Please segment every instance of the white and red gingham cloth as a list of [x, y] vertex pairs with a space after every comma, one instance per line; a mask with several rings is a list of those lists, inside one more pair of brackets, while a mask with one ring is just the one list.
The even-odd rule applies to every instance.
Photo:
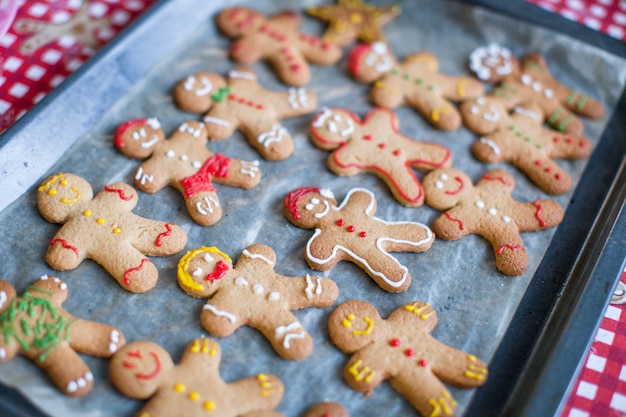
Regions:
[[[71, 37], [63, 36], [26, 55], [19, 53], [20, 45], [30, 36], [19, 34], [12, 27], [0, 39], [0, 134], [4, 131], [87, 60], [95, 51], [84, 46]], [[626, 416], [626, 304], [608, 306], [594, 342], [585, 359], [584, 367], [577, 379], [561, 417], [587, 417]], [[626, 0], [526, 0], [531, 3], [619, 39], [626, 40]], [[157, 0], [90, 0], [89, 15], [95, 19], [109, 16], [111, 24], [108, 29], [99, 31], [97, 38], [103, 45]], [[19, 7], [15, 20], [26, 18], [48, 22], [61, 23], [67, 21], [80, 7], [83, 0], [0, 0], [0, 8], [12, 1], [18, 1]], [[11, 17], [11, 13], [0, 13], [0, 19]], [[626, 270], [621, 278], [626, 283]]]

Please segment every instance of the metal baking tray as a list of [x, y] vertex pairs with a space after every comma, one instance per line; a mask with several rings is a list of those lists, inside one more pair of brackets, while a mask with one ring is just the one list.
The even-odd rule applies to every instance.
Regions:
[[[524, 237], [526, 244], [541, 253], [527, 277], [503, 278], [492, 270], [490, 248], [484, 247], [483, 265], [469, 271], [475, 280], [494, 280], [502, 284], [484, 284], [483, 292], [502, 286], [513, 300], [503, 302], [511, 319], [497, 324], [474, 320], [463, 307], [466, 294], [453, 292], [473, 289], [471, 283], [437, 282], [432, 276], [443, 271], [424, 265], [431, 288], [419, 287], [422, 279], [416, 272], [412, 289], [388, 302], [380, 290], [367, 287], [369, 299], [381, 301], [383, 316], [410, 297], [448, 299], [435, 305], [441, 321], [435, 332], [460, 348], [481, 350], [479, 336], [465, 343], [465, 333], [483, 335], [477, 328], [494, 329], [496, 344], [483, 349], [489, 357], [490, 380], [483, 388], [467, 391], [456, 391], [464, 416], [517, 415], [557, 415], [624, 266], [626, 221], [623, 211], [626, 191], [624, 115], [626, 111], [626, 96], [623, 92], [625, 44], [521, 1], [476, 0], [435, 2], [402, 0], [404, 25], [415, 19], [419, 40], [399, 43], [405, 35], [386, 28], [399, 56], [430, 46], [444, 44], [442, 69], [454, 74], [466, 70], [460, 58], [470, 51], [445, 37], [468, 34], [464, 41], [480, 46], [493, 42], [515, 45], [520, 55], [538, 50], [557, 56], [600, 56], [614, 63], [620, 88], [606, 93], [614, 98], [609, 119], [591, 126], [595, 150], [589, 161], [567, 163], [576, 175], [577, 188], [558, 200], [567, 207], [565, 220], [556, 230], [537, 237]], [[7, 214], [25, 212], [25, 234], [52, 236], [58, 228], [40, 219], [34, 207], [33, 187], [47, 174], [61, 170], [81, 173], [97, 188], [119, 179], [130, 183], [138, 161], [125, 160], [112, 149], [112, 135], [117, 124], [129, 118], [147, 116], [156, 108], [168, 108], [167, 97], [180, 72], [194, 72], [208, 62], [221, 70], [232, 64], [211, 62], [230, 41], [201, 39], [215, 12], [235, 2], [195, 0], [160, 0], [0, 137], [0, 185], [0, 230], [7, 231]], [[327, 398], [358, 405], [352, 415], [381, 415], [376, 400], [394, 416], [412, 410], [387, 386], [365, 402], [342, 383], [340, 374], [347, 357], [328, 345], [323, 322], [332, 309], [299, 315], [313, 334], [318, 352], [302, 363], [303, 370], [325, 361], [336, 369], [328, 377], [310, 378], [318, 385], [293, 388], [281, 412], [298, 416], [307, 405]], [[83, 398], [69, 401], [60, 396], [31, 364], [22, 365], [43, 382], [33, 387], [47, 402], [33, 406], [20, 390], [0, 385], [0, 411], [2, 415], [71, 415], [107, 415], [107, 403], [91, 408], [96, 391]], [[300, 275], [308, 271], [301, 257], [301, 245], [310, 234], [287, 225], [279, 206], [286, 185], [271, 178], [297, 175], [297, 164], [285, 162], [286, 171], [261, 161], [270, 185], [261, 190], [271, 194], [269, 216], [284, 227], [261, 243], [272, 244], [271, 238], [289, 233], [298, 247], [283, 252], [293, 262], [279, 265], [283, 275]], [[105, 301], [140, 308], [152, 293], [136, 296], [125, 293], [110, 278], [88, 284], [76, 276], [107, 275], [92, 264], [58, 274], [70, 287], [67, 309], [98, 299], [102, 294], [89, 294], [90, 284], [105, 288]], [[1, 275], [21, 290], [41, 273], [55, 273], [39, 259], [31, 263], [18, 257], [32, 252], [42, 257], [46, 247], [26, 238], [17, 245], [20, 255], [4, 253]], [[174, 192], [162, 191], [162, 195], [141, 196], [139, 209], [150, 213], [152, 203], [172, 206], [167, 212], [192, 231], [187, 250], [215, 240], [224, 245], [228, 238], [216, 237], [221, 225], [205, 229], [191, 225]], [[330, 182], [340, 200], [348, 189], [363, 183], [374, 190], [379, 201], [379, 214], [408, 215], [413, 211], [396, 207], [381, 184], [372, 178], [335, 179], [321, 164], [319, 179]], [[442, 133], [423, 126], [411, 110], [397, 110], [401, 120], [400, 131], [419, 138], [451, 143], [464, 133]], [[285, 364], [265, 349], [259, 370], [282, 373], [286, 384], [308, 383], [310, 375], [289, 380], [300, 364]], [[284, 123], [294, 132], [297, 144], [324, 161], [327, 153], [313, 150], [305, 136], [308, 117]], [[178, 257], [160, 261], [162, 271], [159, 284], [178, 296], [173, 270]], [[254, 5], [274, 12], [287, 7], [300, 9], [319, 1], [313, 0], [298, 2], [259, 0]], [[337, 78], [346, 58], [334, 69], [314, 69], [314, 75], [329, 81], [334, 92], [347, 82]], [[344, 99], [354, 105], [345, 105], [362, 116], [369, 107], [366, 98], [366, 85]], [[187, 341], [170, 341], [165, 332], [174, 331], [170, 323], [157, 337], [177, 361]], [[598, 76], [611, 75], [612, 68], [604, 68], [588, 78], [576, 76], [569, 80], [591, 93]], [[158, 115], [169, 133], [188, 115], [170, 110]], [[106, 380], [106, 360], [88, 361], [99, 377], [97, 390], [111, 390]], [[261, 339], [252, 330], [219, 341], [228, 353], [236, 341]], [[236, 369], [230, 374], [248, 376], [248, 368], [225, 353], [222, 366]], [[192, 338], [201, 333], [195, 309], [182, 321]], [[270, 89], [284, 89], [260, 63], [254, 66]], [[359, 271], [348, 266], [327, 275], [338, 278], [341, 291], [345, 276], [358, 275]], [[244, 144], [234, 152], [223, 144], [225, 153], [252, 160], [256, 156]], [[455, 27], [436, 28], [437, 21], [423, 22], [431, 13], [456, 23]], [[461, 156], [458, 162], [474, 174], [488, 169]], [[335, 97], [319, 85], [313, 86], [323, 104], [332, 104]], [[516, 174], [521, 199], [530, 200], [524, 193], [535, 189]], [[420, 221], [428, 222], [438, 214], [419, 207]], [[321, 31], [318, 21], [306, 20], [304, 32]], [[246, 240], [226, 251], [234, 257], [251, 241]], [[141, 329], [135, 328], [125, 336], [132, 341], [141, 337]], [[465, 144], [452, 143], [453, 148], [468, 146], [474, 139], [465, 131]], [[171, 69], [171, 62], [184, 55], [183, 68]], [[331, 398], [321, 385], [326, 383], [339, 395]], [[90, 147], [102, 158], [77, 153]], [[237, 191], [219, 191], [247, 202]], [[238, 219], [233, 202], [233, 215], [220, 223]], [[451, 246], [431, 248], [444, 254]], [[572, 69], [578, 63], [575, 58], [564, 67]], [[95, 306], [86, 311], [105, 315]], [[453, 324], [455, 314], [466, 318]], [[461, 245], [480, 245], [476, 239]], [[91, 157], [98, 163], [84, 166]], [[177, 307], [167, 305], [166, 311], [175, 311]], [[437, 287], [445, 288], [448, 293], [440, 294]], [[392, 2], [371, 0], [378, 5]], [[454, 63], [445, 56], [456, 56]]]

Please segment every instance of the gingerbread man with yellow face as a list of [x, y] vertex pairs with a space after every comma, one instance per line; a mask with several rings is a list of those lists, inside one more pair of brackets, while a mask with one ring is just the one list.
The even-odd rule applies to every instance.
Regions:
[[471, 388], [485, 384], [488, 374], [487, 365], [475, 356], [446, 345], [429, 335], [438, 321], [436, 311], [426, 303], [420, 302], [410, 303], [398, 308], [386, 319], [382, 319], [374, 306], [363, 301], [352, 300], [342, 304], [334, 310], [329, 319], [328, 329], [331, 342], [346, 354], [353, 354], [343, 371], [345, 381], [355, 390], [369, 394], [385, 379], [418, 411], [425, 416], [454, 415], [457, 405], [443, 382], [461, 388]]
[[212, 336], [223, 337], [228, 336], [241, 326], [248, 325], [259, 330], [267, 339], [278, 354], [286, 359], [302, 359], [311, 353], [313, 346], [313, 339], [290, 311], [310, 307], [329, 307], [338, 296], [338, 288], [332, 280], [320, 277], [303, 276], [297, 277], [287, 277], [277, 274], [274, 270], [276, 263], [276, 254], [269, 246], [256, 244], [245, 249], [235, 266], [229, 256], [214, 247], [201, 247], [187, 253], [179, 262], [178, 275], [178, 283], [184, 291], [193, 297], [210, 297], [203, 309], [201, 316], [202, 325]]
[[92, 188], [87, 181], [77, 175], [60, 173], [45, 180], [38, 190], [37, 203], [41, 215], [49, 222], [64, 224], [51, 241], [46, 256], [47, 264], [58, 270], [74, 269], [86, 258], [92, 259], [105, 268], [125, 290], [136, 293], [147, 291], [155, 286], [158, 278], [157, 268], [144, 256], [167, 256], [175, 254], [184, 248], [187, 238], [183, 229], [173, 224], [144, 218], [130, 212], [138, 203], [138, 195], [132, 187], [124, 183], [117, 183], [107, 186], [94, 197]]
[[148, 400], [145, 406], [136, 415], [140, 417], [204, 417], [208, 415], [216, 417], [283, 417], [280, 413], [273, 411], [282, 398], [284, 390], [283, 385], [277, 377], [269, 374], [259, 374], [255, 376], [229, 383], [224, 382], [220, 377], [219, 368], [221, 357], [221, 349], [215, 341], [205, 338], [199, 338], [189, 344], [178, 365], [174, 364], [168, 352], [156, 343], [145, 341], [134, 342], [119, 351], [111, 360], [109, 370], [112, 383], [122, 394], [135, 399]]

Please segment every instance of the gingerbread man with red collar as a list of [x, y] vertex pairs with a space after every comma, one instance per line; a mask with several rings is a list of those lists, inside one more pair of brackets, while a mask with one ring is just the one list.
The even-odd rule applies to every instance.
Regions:
[[261, 374], [227, 384], [220, 376], [219, 369], [221, 358], [221, 350], [217, 342], [206, 338], [198, 338], [188, 345], [178, 365], [174, 364], [170, 354], [158, 344], [147, 341], [138, 341], [127, 345], [112, 358], [109, 367], [109, 372], [112, 383], [121, 393], [131, 398], [148, 401], [137, 415], [144, 417], [203, 417], [208, 415], [219, 417], [284, 417], [273, 409], [281, 402], [284, 391], [283, 383], [275, 376], [268, 374]]
[[184, 198], [188, 211], [195, 222], [203, 226], [213, 225], [222, 218], [222, 209], [213, 182], [249, 189], [257, 185], [261, 177], [257, 161], [243, 161], [230, 158], [220, 154], [214, 154], [206, 149], [208, 137], [204, 124], [196, 122], [183, 123], [167, 141], [158, 120], [154, 119], [139, 119], [127, 121], [118, 128], [115, 139], [115, 146], [126, 156], [137, 159], [149, 158], [137, 169], [135, 177], [135, 185], [144, 192], [154, 193], [169, 185], [180, 191]]
[[450, 76], [439, 73], [439, 61], [432, 53], [424, 52], [408, 55], [402, 63], [398, 63], [385, 42], [375, 42], [370, 44], [361, 44], [353, 49], [348, 59], [348, 68], [351, 75], [359, 82], [374, 83], [369, 96], [375, 105], [390, 108], [395, 108], [403, 104], [414, 108], [432, 125], [442, 130], [456, 130], [462, 123], [461, 115], [451, 102], [458, 102], [484, 95], [484, 87], [477, 79], [465, 76]]
[[558, 225], [564, 217], [564, 209], [554, 200], [536, 200], [531, 203], [524, 203], [514, 200], [511, 196], [515, 183], [513, 176], [500, 169], [489, 170], [474, 186], [469, 177], [461, 171], [451, 168], [443, 168], [430, 173], [423, 179], [427, 205], [445, 212], [434, 221], [432, 228], [438, 238], [449, 240], [455, 240], [470, 234], [477, 234], [489, 241], [495, 252], [497, 269], [508, 275], [522, 275], [528, 267], [528, 257], [520, 233], [542, 230]]
[[284, 199], [284, 214], [290, 222], [299, 227], [309, 229], [315, 229], [315, 233], [307, 243], [304, 251], [306, 261], [312, 269], [324, 271], [331, 270], [340, 260], [348, 260], [358, 265], [383, 289], [390, 292], [401, 292], [407, 290], [411, 282], [411, 276], [407, 268], [388, 252], [423, 252], [430, 248], [434, 240], [434, 236], [430, 229], [421, 223], [405, 221], [388, 222], [375, 217], [377, 203], [372, 192], [358, 188], [350, 190], [343, 203], [339, 206], [330, 190], [311, 187], [291, 191]]
[[398, 119], [392, 111], [384, 108], [376, 108], [370, 111], [362, 122], [358, 116], [347, 110], [336, 108], [325, 108], [312, 119], [310, 129], [312, 142], [319, 148], [333, 151], [327, 161], [329, 169], [339, 176], [351, 176], [361, 172], [372, 172], [385, 182], [396, 199], [405, 206], [417, 207], [422, 205], [424, 196], [421, 185], [411, 168], [426, 171], [450, 165], [452, 156], [447, 148], [438, 144], [414, 140], [398, 133]]
[[302, 88], [291, 88], [286, 92], [277, 92], [266, 90], [259, 85], [254, 71], [240, 68], [230, 71], [227, 80], [217, 74], [203, 72], [188, 76], [177, 84], [173, 93], [174, 100], [182, 110], [195, 113], [205, 113], [203, 120], [209, 137], [214, 140], [229, 138], [237, 128], [248, 138], [250, 144], [267, 160], [281, 160], [286, 158], [294, 151], [294, 143], [288, 131], [280, 124], [279, 119], [304, 115], [313, 112], [318, 104], [315, 94]]
[[196, 297], [211, 297], [203, 308], [201, 316], [202, 325], [210, 334], [219, 337], [226, 337], [243, 325], [248, 325], [259, 330], [268, 340], [282, 358], [295, 360], [307, 357], [312, 351], [313, 341], [307, 331], [290, 311], [310, 307], [329, 307], [338, 296], [338, 288], [334, 282], [326, 278], [306, 276], [296, 277], [287, 277], [277, 274], [274, 270], [276, 263], [276, 254], [269, 246], [256, 244], [246, 248], [234, 267], [231, 258], [214, 247], [203, 247], [190, 251], [180, 260], [178, 270], [178, 283], [187, 294]]
[[275, 70], [278, 76], [284, 83], [295, 86], [300, 86], [310, 82], [311, 74], [308, 62], [318, 65], [331, 65], [337, 62], [341, 57], [341, 50], [338, 46], [315, 37], [298, 32], [297, 27], [301, 19], [297, 14], [290, 12], [283, 12], [268, 18], [251, 9], [243, 7], [226, 8], [217, 15], [216, 22], [220, 30], [229, 37], [238, 39], [230, 48], [230, 57], [235, 61], [244, 65], [250, 65], [259, 60], [267, 60]]
[[41, 214], [48, 222], [64, 224], [51, 241], [46, 256], [47, 264], [58, 270], [67, 270], [76, 268], [86, 258], [92, 259], [105, 268], [125, 290], [136, 293], [147, 291], [155, 286], [158, 278], [158, 269], [143, 255], [160, 256], [170, 256], [182, 250], [187, 240], [184, 230], [177, 225], [149, 219], [130, 213], [138, 201], [138, 195], [132, 187], [124, 183], [117, 183], [107, 186], [94, 197], [92, 188], [87, 181], [77, 175], [61, 173], [47, 178], [38, 189], [37, 204]]
[[438, 320], [436, 311], [426, 303], [420, 302], [408, 303], [392, 312], [388, 319], [382, 319], [374, 306], [363, 301], [352, 300], [342, 304], [334, 310], [329, 319], [328, 329], [331, 342], [343, 352], [352, 355], [343, 372], [345, 381], [354, 389], [368, 395], [385, 379], [418, 411], [425, 416], [455, 415], [457, 404], [442, 382], [461, 388], [477, 387], [485, 383], [488, 376], [487, 365], [479, 359], [472, 355], [444, 344], [430, 335]]

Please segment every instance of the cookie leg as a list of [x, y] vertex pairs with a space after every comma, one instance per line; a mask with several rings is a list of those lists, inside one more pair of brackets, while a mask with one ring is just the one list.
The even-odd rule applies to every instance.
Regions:
[[442, 130], [448, 131], [457, 129], [461, 123], [461, 116], [454, 106], [446, 100], [438, 96], [430, 94], [426, 95], [420, 94], [415, 97], [409, 97], [409, 104], [422, 115], [430, 123], [434, 126]]
[[[40, 367], [46, 371], [53, 382], [61, 391], [70, 396], [80, 396], [85, 394], [91, 390], [93, 383], [93, 375], [78, 354], [67, 345], [61, 345], [46, 355], [42, 361], [36, 362]], [[35, 359], [37, 361], [43, 358], [40, 357]]]
[[79, 352], [94, 356], [107, 358], [113, 355], [119, 348], [125, 344], [125, 339], [120, 330], [113, 326], [100, 323], [83, 320], [76, 320], [71, 326], [69, 340], [72, 348]]
[[222, 211], [220, 203], [216, 193], [214, 192], [200, 192], [190, 198], [185, 200], [189, 214], [195, 222], [202, 226], [209, 226], [218, 222], [222, 217]]
[[262, 323], [255, 323], [255, 327], [259, 329], [268, 340], [278, 354], [285, 359], [295, 360], [302, 359], [310, 355], [313, 347], [313, 340], [306, 330], [292, 314], [288, 313], [272, 315], [272, 318], [265, 318]]
[[[233, 394], [232, 403], [240, 405], [237, 411], [237, 416], [254, 417], [266, 417], [281, 416], [283, 415], [270, 410], [275, 408], [281, 401], [284, 393], [284, 387], [280, 379], [273, 375], [269, 374], [258, 374], [258, 375], [237, 381], [231, 384], [229, 392]], [[245, 402], [240, 400], [241, 393], [247, 393]]]
[[158, 272], [156, 267], [150, 261], [134, 248], [121, 248], [117, 251], [104, 253], [100, 253], [94, 256], [94, 260], [104, 267], [118, 282], [125, 290], [135, 293], [139, 293], [147, 291], [155, 286], [158, 278]]
[[395, 293], [405, 291], [410, 285], [411, 281], [411, 277], [406, 267], [400, 263], [397, 259], [374, 244], [360, 257], [352, 258], [354, 262], [367, 272], [370, 277], [384, 290]]
[[451, 416], [456, 413], [457, 403], [440, 380], [425, 368], [418, 370], [411, 381], [406, 378], [394, 378], [390, 379], [390, 383], [394, 389], [400, 393], [421, 415], [428, 416]]
[[272, 120], [266, 120], [265, 123], [258, 123], [255, 125], [248, 124], [241, 127], [248, 138], [250, 143], [259, 153], [265, 160], [282, 160], [288, 157], [294, 150], [295, 146], [292, 138], [289, 132], [276, 121]]
[[502, 233], [502, 235], [491, 237], [490, 241], [494, 248], [496, 260], [496, 266], [498, 270], [505, 274], [515, 276], [523, 274], [526, 270], [528, 266], [528, 255], [526, 251], [521, 238], [519, 234], [509, 233]]

